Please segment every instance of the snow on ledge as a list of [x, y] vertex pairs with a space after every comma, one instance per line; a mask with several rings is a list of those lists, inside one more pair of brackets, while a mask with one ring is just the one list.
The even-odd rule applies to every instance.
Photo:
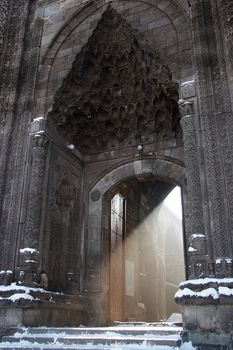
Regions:
[[180, 288], [186, 287], [188, 285], [206, 285], [212, 283], [216, 283], [220, 285], [221, 284], [233, 284], [233, 278], [209, 278], [205, 277], [207, 278], [201, 278], [197, 279], [187, 280], [183, 282], [180, 284]]
[[199, 233], [194, 233], [196, 234], [192, 234], [191, 237], [192, 239], [199, 238], [205, 238], [207, 237], [203, 234]]
[[38, 301], [39, 299], [27, 293], [16, 293], [8, 297], [0, 297], [0, 301], [8, 300], [14, 302], [19, 301], [21, 299], [32, 301]]
[[188, 280], [180, 284], [180, 288], [174, 297], [178, 300], [181, 299], [204, 299], [211, 298], [214, 300], [221, 300], [222, 297], [233, 297], [233, 278], [202, 278], [204, 279]]
[[26, 299], [31, 301], [34, 300], [39, 300], [39, 299], [32, 296], [26, 293], [16, 293], [6, 299], [13, 301], [13, 302], [17, 301], [21, 299]]
[[192, 290], [188, 288], [184, 288], [186, 289], [180, 290], [176, 293], [175, 298], [179, 298], [178, 299], [186, 297], [205, 298], [210, 298], [208, 297], [215, 299], [215, 300], [219, 299], [219, 294], [214, 288], [210, 288], [203, 290], [199, 292], [192, 291]]
[[219, 289], [219, 294], [223, 296], [233, 296], [233, 289], [232, 289], [228, 287], [224, 287], [220, 286]]
[[39, 251], [33, 248], [25, 247], [27, 248], [20, 249], [20, 253], [22, 254], [27, 253], [33, 254], [34, 253], [39, 254]]
[[60, 292], [61, 293], [57, 292], [49, 291], [42, 288], [34, 287], [29, 287], [22, 285], [18, 285], [14, 282], [9, 285], [0, 285], [0, 293], [2, 292], [19, 291], [19, 290], [25, 293], [30, 294], [30, 292], [36, 292], [47, 293], [59, 295], [64, 295], [64, 293]]

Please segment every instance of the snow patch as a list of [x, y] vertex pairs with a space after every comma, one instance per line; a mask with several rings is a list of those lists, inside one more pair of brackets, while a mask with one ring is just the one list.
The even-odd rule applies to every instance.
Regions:
[[184, 82], [181, 84], [181, 87], [186, 86], [186, 85], [195, 83], [195, 80], [192, 80]]
[[33, 121], [33, 122], [38, 121], [46, 119], [45, 118], [41, 116], [41, 117], [34, 118]]
[[183, 290], [180, 290], [176, 293], [175, 298], [192, 297], [201, 298], [205, 298], [210, 297], [214, 299], [219, 299], [219, 295], [217, 291], [213, 288], [208, 288], [202, 291], [198, 292], [192, 291], [192, 290], [188, 288], [184, 288]]
[[203, 234], [197, 233], [196, 234], [192, 234], [191, 237], [192, 239], [199, 238], [205, 238], [207, 237]]
[[187, 343], [182, 344], [180, 348], [180, 350], [195, 350], [197, 349], [193, 347], [191, 342], [187, 342]]
[[23, 293], [17, 293], [15, 294], [14, 294], [11, 296], [7, 298], [3, 298], [9, 300], [10, 300], [14, 302], [19, 300], [22, 299], [26, 299], [31, 301], [34, 300], [40, 300], [37, 298], [35, 298], [30, 295], [31, 294]]
[[220, 286], [219, 289], [219, 293], [220, 295], [229, 296], [233, 296], [233, 289], [226, 287], [224, 287]]
[[24, 248], [20, 249], [20, 253], [22, 254], [27, 253], [33, 254], [34, 253], [39, 254], [39, 251], [33, 248], [25, 247], [27, 248]]
[[189, 252], [197, 252], [197, 249], [192, 247], [191, 245], [188, 249]]

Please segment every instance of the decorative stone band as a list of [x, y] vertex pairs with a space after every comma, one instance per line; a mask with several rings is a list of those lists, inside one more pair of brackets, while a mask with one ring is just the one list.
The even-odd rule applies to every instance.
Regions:
[[220, 279], [216, 278], [204, 278], [200, 279], [190, 280], [184, 282], [180, 284], [180, 290], [175, 294], [175, 299], [178, 304], [185, 305], [193, 305], [226, 304], [233, 304], [233, 278], [224, 278]]

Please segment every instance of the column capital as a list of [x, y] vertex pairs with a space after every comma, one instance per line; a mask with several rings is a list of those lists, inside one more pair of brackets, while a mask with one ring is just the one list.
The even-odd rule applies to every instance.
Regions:
[[42, 131], [32, 135], [32, 148], [42, 148], [46, 149], [49, 143], [49, 139], [47, 135]]

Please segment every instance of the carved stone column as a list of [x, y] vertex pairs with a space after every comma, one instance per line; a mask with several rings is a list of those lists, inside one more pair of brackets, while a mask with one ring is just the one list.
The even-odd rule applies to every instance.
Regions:
[[30, 161], [28, 189], [25, 222], [25, 228], [23, 236], [21, 239], [19, 254], [19, 264], [18, 268], [21, 272], [20, 281], [29, 285], [33, 283], [33, 279], [39, 267], [41, 254], [40, 249], [42, 211], [43, 199], [45, 191], [44, 184], [45, 180], [47, 152], [49, 141], [47, 135], [42, 131], [32, 134], [31, 139]]
[[[192, 3], [192, 23], [194, 35], [195, 57], [197, 72], [197, 76], [199, 95], [201, 140], [203, 151], [204, 169], [204, 182], [205, 201], [207, 205], [205, 220], [209, 222], [208, 233], [212, 240], [212, 244], [214, 264], [221, 259], [228, 261], [232, 258], [232, 243], [231, 238], [232, 226], [229, 213], [232, 210], [228, 190], [231, 186], [233, 170], [229, 168], [225, 150], [224, 152], [222, 147], [227, 148], [232, 147], [229, 133], [232, 127], [227, 116], [230, 112], [230, 99], [229, 88], [221, 36], [221, 32], [218, 9], [215, 1], [211, 0], [202, 1], [194, 0]], [[220, 274], [220, 266], [216, 266], [216, 276], [231, 276], [232, 272], [223, 263], [222, 270]]]
[[207, 238], [205, 231], [203, 216], [203, 200], [201, 190], [200, 176], [198, 155], [199, 155], [197, 135], [196, 134], [196, 124], [195, 119], [198, 119], [194, 114], [193, 101], [187, 101], [181, 101], [179, 106], [182, 116], [181, 123], [183, 134], [184, 147], [187, 182], [187, 187], [188, 191], [187, 196], [187, 203], [184, 203], [185, 224], [185, 228], [187, 240], [186, 244], [187, 248], [188, 264], [188, 278], [202, 277], [207, 276], [214, 270], [210, 265], [210, 261], [211, 251], [207, 251]]
[[[199, 99], [199, 126], [200, 144], [203, 154], [200, 178], [203, 199], [205, 204], [202, 209], [205, 224], [210, 245], [209, 249], [212, 253], [212, 259], [209, 269], [209, 274], [212, 278], [186, 281], [180, 285], [180, 289], [176, 296], [177, 302], [183, 305], [183, 325], [190, 333], [193, 344], [201, 350], [212, 349], [233, 349], [232, 334], [233, 325], [232, 318], [233, 306], [232, 249], [233, 245], [232, 238], [232, 227], [233, 199], [231, 194], [233, 189], [232, 142], [233, 128], [228, 78], [226, 68], [218, 7], [219, 2], [214, 0], [191, 0], [191, 9], [194, 51], [194, 56], [196, 67], [196, 78], [198, 83]], [[193, 243], [193, 254], [197, 248]]]

